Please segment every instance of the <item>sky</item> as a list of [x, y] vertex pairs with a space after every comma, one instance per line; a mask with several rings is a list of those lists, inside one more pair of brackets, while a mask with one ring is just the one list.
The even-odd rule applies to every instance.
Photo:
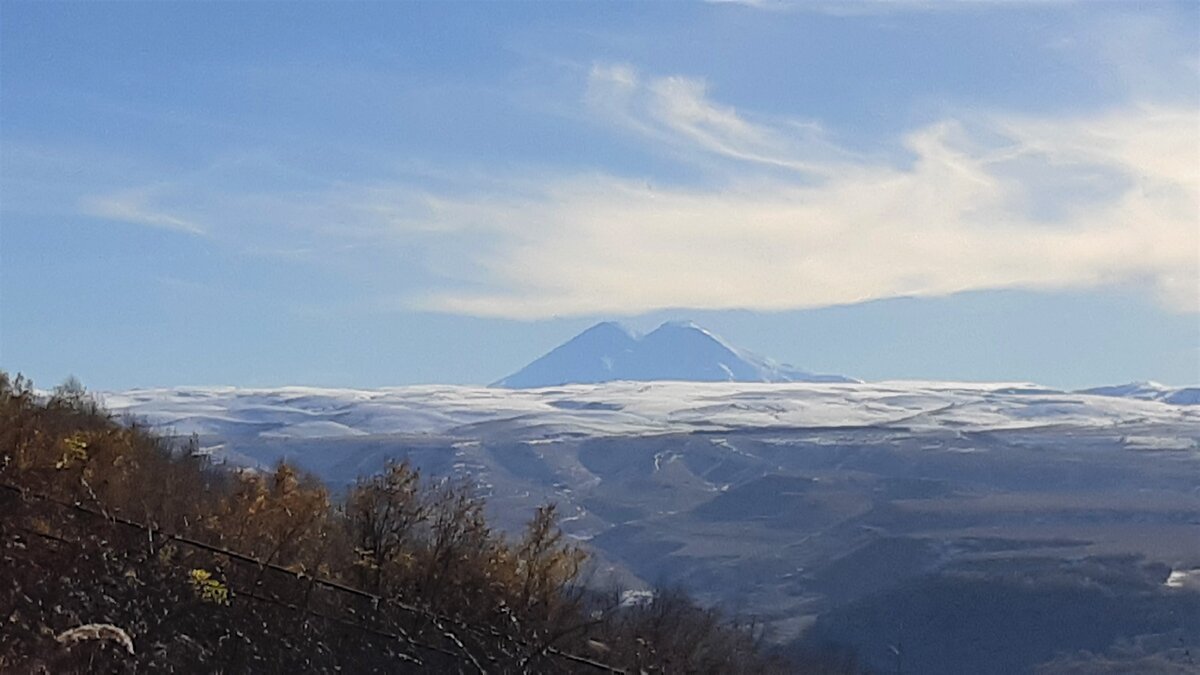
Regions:
[[1200, 382], [1200, 4], [1193, 2], [761, 2], [385, 3], [0, 3], [0, 368], [49, 386], [73, 374], [93, 389], [183, 385], [385, 386], [418, 383], [484, 384], [502, 378], [598, 320], [620, 320], [641, 331], [667, 319], [693, 319], [739, 346], [808, 369], [864, 378], [1032, 381], [1065, 389], [1145, 379], [1180, 385]]

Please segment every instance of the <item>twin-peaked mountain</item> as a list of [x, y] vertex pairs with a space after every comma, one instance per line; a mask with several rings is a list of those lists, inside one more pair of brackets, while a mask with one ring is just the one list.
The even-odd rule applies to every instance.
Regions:
[[635, 335], [616, 322], [603, 322], [595, 325], [513, 374], [496, 382], [491, 386], [513, 388], [533, 388], [578, 383], [583, 384], [621, 380], [644, 381], [664, 380], [687, 381], [773, 382], [854, 382], [858, 380], [838, 375], [814, 374], [766, 359], [734, 347], [692, 322], [667, 322], [645, 335]]

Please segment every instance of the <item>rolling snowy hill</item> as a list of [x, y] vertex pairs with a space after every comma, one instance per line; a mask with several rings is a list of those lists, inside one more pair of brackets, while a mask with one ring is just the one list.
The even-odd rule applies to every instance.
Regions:
[[1119, 385], [1098, 387], [1081, 391], [1086, 394], [1157, 401], [1178, 405], [1200, 405], [1200, 387], [1169, 387], [1156, 382], [1143, 381]]
[[259, 389], [212, 387], [131, 390], [101, 396], [112, 411], [132, 414], [178, 434], [216, 435], [231, 438], [323, 438], [390, 434], [464, 436], [488, 440], [503, 437], [523, 440], [722, 431], [761, 431], [812, 430], [867, 427], [897, 431], [991, 431], [1055, 426], [1104, 428], [1136, 423], [1186, 427], [1200, 423], [1200, 408], [1167, 403], [1160, 398], [1057, 391], [1026, 383], [885, 382], [873, 383], [808, 383], [620, 382], [511, 390], [467, 386], [427, 385], [376, 389], [333, 389], [306, 387]]

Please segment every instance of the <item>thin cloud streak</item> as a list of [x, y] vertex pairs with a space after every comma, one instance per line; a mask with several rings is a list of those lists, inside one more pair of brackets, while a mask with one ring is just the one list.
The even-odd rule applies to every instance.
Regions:
[[703, 153], [723, 158], [813, 174], [827, 174], [832, 168], [825, 163], [844, 153], [824, 139], [821, 127], [812, 121], [791, 122], [786, 131], [748, 121], [732, 108], [714, 103], [708, 96], [707, 85], [703, 80], [678, 76], [644, 79], [634, 67], [624, 64], [595, 64], [589, 73], [586, 103], [606, 122], [629, 130], [685, 153]]
[[812, 12], [834, 16], [850, 17], [904, 13], [927, 13], [984, 9], [1009, 6], [1063, 5], [1072, 4], [1073, 0], [853, 0], [704, 0], [705, 4], [740, 6], [762, 11]]
[[135, 190], [104, 196], [84, 199], [81, 207], [84, 214], [98, 218], [176, 231], [199, 236], [205, 235], [206, 231], [202, 226], [190, 220], [179, 217], [153, 206], [151, 196], [143, 191]]

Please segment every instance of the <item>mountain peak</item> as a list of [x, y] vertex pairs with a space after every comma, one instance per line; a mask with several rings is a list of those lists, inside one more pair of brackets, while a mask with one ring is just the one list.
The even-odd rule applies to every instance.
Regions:
[[666, 321], [660, 325], [653, 331], [644, 337], [648, 339], [654, 336], [672, 336], [672, 338], [693, 338], [702, 337], [725, 345], [722, 340], [711, 332], [690, 320]]
[[583, 331], [580, 335], [589, 334], [621, 334], [632, 337], [632, 332], [621, 323], [613, 321], [604, 321], [595, 324]]
[[687, 329], [697, 330], [707, 332], [707, 331], [693, 321], [691, 320], [671, 320], [661, 324], [656, 330]]
[[511, 388], [533, 388], [578, 383], [594, 383], [618, 380], [649, 381], [658, 380], [705, 381], [790, 382], [812, 381], [825, 382], [851, 382], [856, 380], [836, 375], [818, 375], [783, 366], [731, 346], [719, 337], [692, 321], [668, 321], [644, 336], [637, 336], [620, 324], [613, 322], [599, 323], [582, 332], [524, 368], [492, 385]]

